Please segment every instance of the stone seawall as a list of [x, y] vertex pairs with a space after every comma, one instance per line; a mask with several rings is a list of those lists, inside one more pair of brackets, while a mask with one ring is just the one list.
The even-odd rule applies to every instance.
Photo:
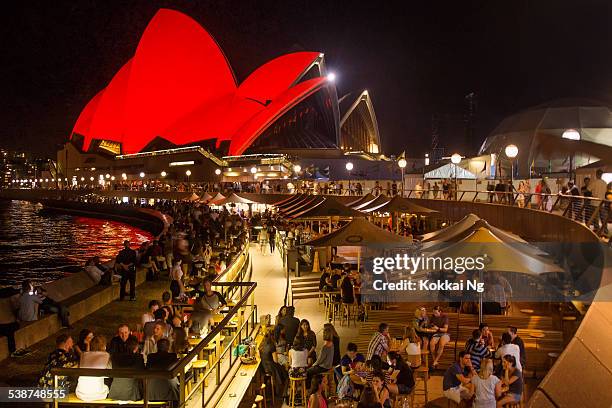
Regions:
[[[0, 199], [32, 201], [42, 203], [45, 211], [51, 211], [90, 217], [116, 220], [133, 225], [148, 231], [157, 236], [165, 230], [171, 222], [171, 218], [155, 210], [119, 205], [102, 204], [58, 199], [47, 195], [48, 191], [42, 190], [0, 190]], [[77, 321], [90, 314], [118, 298], [119, 292], [119, 287], [116, 283], [110, 286], [98, 286], [91, 280], [85, 272], [80, 272], [48, 284], [49, 288], [56, 296], [57, 300], [65, 302], [71, 313], [71, 321]], [[55, 313], [44, 317], [37, 321], [21, 325], [15, 334], [16, 348], [27, 348], [62, 329], [59, 319]], [[0, 324], [8, 324], [16, 321], [16, 306], [19, 294], [11, 298], [0, 299]], [[6, 337], [0, 337], [0, 361], [10, 356]], [[140, 269], [137, 273], [136, 285], [139, 285], [145, 281], [146, 269]], [[70, 294], [64, 297], [60, 294]]]

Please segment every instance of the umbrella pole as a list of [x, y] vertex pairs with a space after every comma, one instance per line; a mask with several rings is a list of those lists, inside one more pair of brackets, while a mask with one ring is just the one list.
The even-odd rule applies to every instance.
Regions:
[[[483, 293], [481, 292], [479, 292], [479, 324], [482, 323], [483, 319]], [[483, 269], [479, 270], [479, 283], [483, 281], [483, 274], [482, 270]]]
[[461, 299], [457, 315], [456, 333], [455, 337], [454, 352], [454, 360], [458, 359], [457, 358], [457, 345], [458, 341], [459, 327], [460, 317], [462, 306], [463, 301]]

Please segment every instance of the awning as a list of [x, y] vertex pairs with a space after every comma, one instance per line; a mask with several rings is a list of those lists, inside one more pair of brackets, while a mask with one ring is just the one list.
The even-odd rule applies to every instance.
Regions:
[[427, 208], [417, 204], [412, 200], [399, 196], [395, 196], [389, 201], [377, 206], [369, 206], [363, 211], [370, 212], [405, 213], [421, 215], [432, 215], [439, 214], [439, 211]]
[[348, 206], [354, 208], [359, 205], [374, 200], [376, 197], [370, 193], [369, 193], [364, 196], [361, 197], [354, 201], [347, 203]]
[[330, 246], [360, 246], [371, 247], [375, 246], [382, 247], [408, 247], [412, 245], [413, 241], [406, 237], [401, 236], [380, 228], [363, 218], [359, 217], [354, 219], [344, 226], [335, 231], [310, 241], [304, 244], [317, 247]]
[[385, 204], [390, 201], [390, 198], [386, 196], [381, 194], [376, 197], [376, 198], [372, 200], [353, 207], [354, 209], [362, 211], [366, 211], [370, 208], [374, 208], [382, 205]]
[[304, 195], [301, 200], [297, 201], [293, 203], [289, 206], [279, 210], [279, 213], [287, 217], [300, 212], [315, 205], [324, 200], [324, 198], [320, 196], [308, 195]]
[[352, 217], [365, 217], [365, 214], [359, 211], [353, 209], [337, 201], [336, 199], [327, 197], [313, 206], [309, 206], [300, 212], [294, 212], [291, 218], [294, 219], [319, 219], [333, 217], [347, 218]]

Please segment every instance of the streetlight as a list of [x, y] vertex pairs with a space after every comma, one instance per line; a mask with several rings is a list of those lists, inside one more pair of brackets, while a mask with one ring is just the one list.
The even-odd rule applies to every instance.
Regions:
[[[581, 140], [581, 136], [579, 132], [575, 129], [568, 129], [563, 132], [562, 137], [562, 138], [570, 140], [578, 141]], [[570, 180], [572, 179], [573, 159], [574, 154], [571, 154], [569, 158], [569, 176]]]
[[126, 173], [122, 173], [122, 174], [121, 176], [123, 180], [127, 180], [127, 176]]
[[111, 175], [107, 173], [105, 176], [106, 179], [110, 179]]
[[144, 178], [145, 177], [145, 173], [144, 172], [140, 172], [139, 174], [140, 178]]
[[518, 148], [515, 144], [510, 144], [505, 147], [505, 152], [506, 156], [510, 159], [511, 165], [511, 171], [510, 178], [512, 184], [513, 178], [513, 171], [514, 159], [517, 157], [518, 153]]
[[329, 72], [326, 77], [329, 82], [335, 82], [336, 78], [336, 74], [333, 72]]
[[404, 172], [407, 165], [407, 163], [406, 159], [402, 157], [402, 158], [399, 159], [397, 163], [401, 170], [401, 182], [402, 180], [401, 194], [402, 198], [404, 196], [405, 180]]
[[349, 172], [348, 188], [348, 192], [350, 196], [351, 194], [351, 171], [352, 171], [354, 167], [353, 163], [349, 161], [350, 162], [347, 162], [345, 166], [347, 171]]
[[90, 181], [93, 182], [94, 181], [94, 177], [92, 177], [94, 176], [90, 177]]
[[167, 174], [166, 171], [162, 171], [160, 174], [162, 178], [166, 177]]
[[215, 170], [215, 173], [218, 177], [221, 173], [221, 169], [218, 168]]
[[254, 167], [251, 167], [250, 171], [253, 175], [254, 174], [257, 172], [257, 168], [253, 166]]
[[457, 192], [458, 189], [457, 178], [458, 165], [461, 161], [462, 157], [459, 153], [454, 153], [451, 157], [451, 161], [454, 165], [454, 176], [455, 196], [455, 200], [458, 200], [458, 196]]

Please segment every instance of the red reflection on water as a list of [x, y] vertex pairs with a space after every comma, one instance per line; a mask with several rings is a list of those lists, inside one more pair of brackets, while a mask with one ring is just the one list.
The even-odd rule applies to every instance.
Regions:
[[77, 242], [86, 243], [91, 244], [84, 247], [80, 259], [84, 253], [88, 257], [98, 256], [103, 260], [113, 259], [121, 249], [125, 240], [131, 241], [131, 247], [135, 249], [144, 242], [153, 240], [153, 236], [148, 232], [120, 222], [86, 217], [74, 217], [74, 223], [77, 227], [74, 232], [74, 236]]

